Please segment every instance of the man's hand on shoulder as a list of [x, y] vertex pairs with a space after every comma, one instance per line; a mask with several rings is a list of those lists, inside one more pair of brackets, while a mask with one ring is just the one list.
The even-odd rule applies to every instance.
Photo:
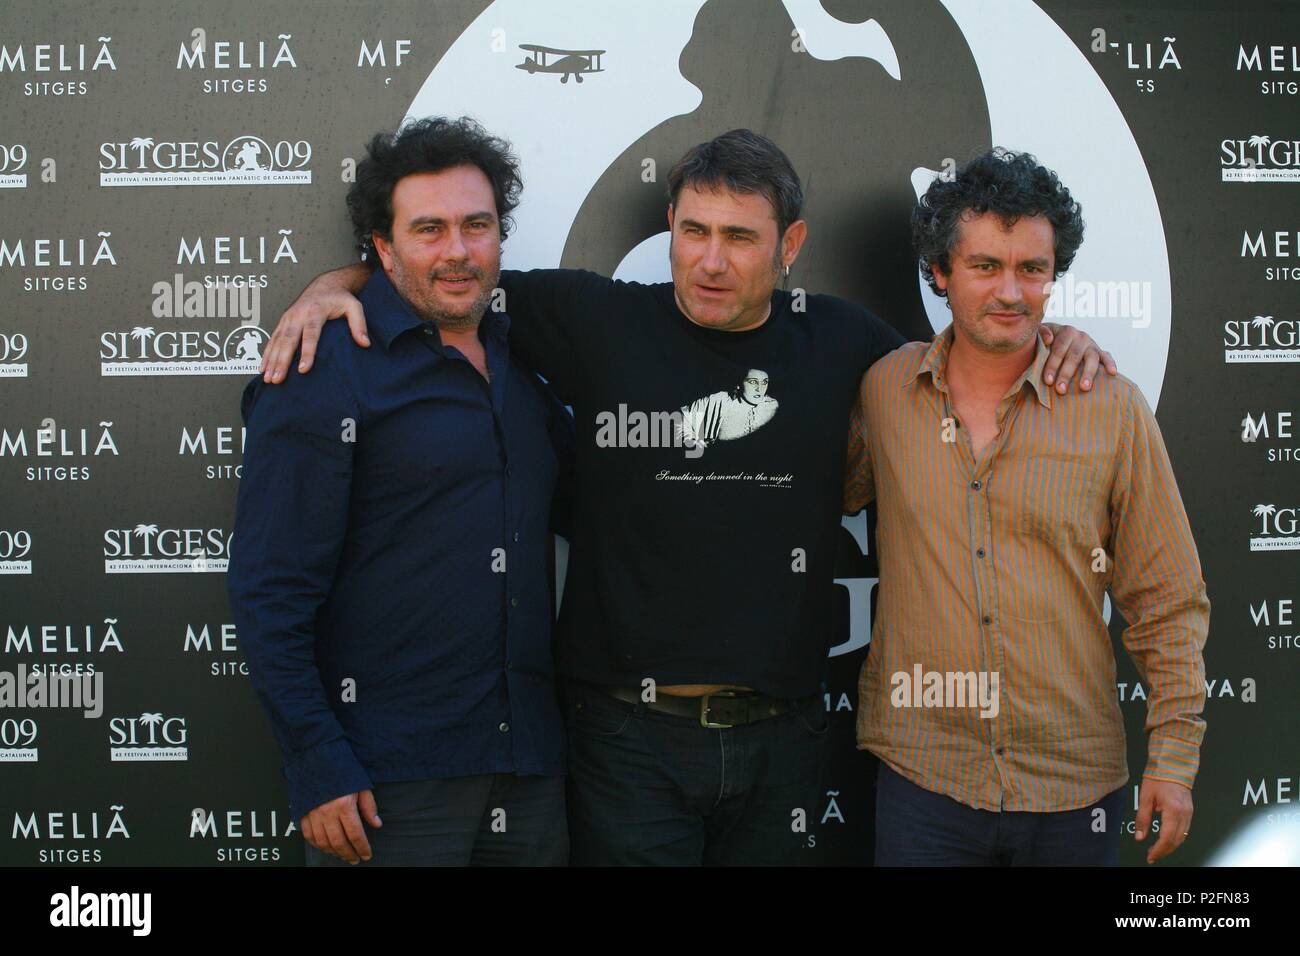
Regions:
[[372, 790], [365, 790], [358, 793], [344, 795], [319, 806], [302, 818], [300, 828], [305, 840], [318, 850], [332, 854], [354, 865], [360, 860], [369, 861], [373, 855], [362, 824], [363, 816], [366, 824], [374, 828], [382, 827]]
[[300, 374], [306, 374], [312, 366], [322, 329], [328, 320], [346, 316], [354, 341], [363, 348], [370, 345], [363, 309], [355, 295], [367, 282], [372, 270], [364, 263], [333, 270], [316, 277], [282, 315], [263, 353], [260, 371], [264, 382], [274, 384], [283, 382], [295, 354], [301, 344], [301, 358], [297, 367]]
[[1116, 362], [1109, 352], [1102, 351], [1088, 334], [1072, 326], [1046, 322], [1040, 324], [1040, 334], [1045, 344], [1052, 349], [1043, 369], [1043, 381], [1050, 386], [1054, 383], [1058, 393], [1065, 394], [1073, 376], [1082, 362], [1082, 373], [1079, 383], [1079, 391], [1089, 391], [1095, 379], [1099, 365], [1103, 365], [1109, 374], [1118, 375]]

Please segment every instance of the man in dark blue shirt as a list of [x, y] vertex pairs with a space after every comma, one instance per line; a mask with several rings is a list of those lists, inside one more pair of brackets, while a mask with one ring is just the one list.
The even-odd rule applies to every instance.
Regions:
[[380, 263], [361, 295], [379, 349], [352, 349], [344, 328], [325, 330], [315, 376], [292, 375], [279, 390], [254, 381], [243, 395], [247, 438], [229, 574], [230, 598], [253, 680], [284, 754], [291, 807], [308, 843], [308, 862], [564, 864], [568, 855], [563, 795], [564, 743], [551, 659], [552, 602], [548, 571], [550, 506], [563, 461], [571, 449], [571, 419], [535, 375], [511, 358], [506, 314], [486, 310], [500, 273], [500, 246], [521, 186], [509, 148], [471, 122], [436, 119], [410, 125], [395, 135], [375, 137], [347, 199], [355, 233]]

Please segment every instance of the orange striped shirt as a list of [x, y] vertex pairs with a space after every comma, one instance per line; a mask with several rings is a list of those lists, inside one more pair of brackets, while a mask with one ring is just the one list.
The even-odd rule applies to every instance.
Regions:
[[1124, 726], [1116, 690], [1116, 662], [1103, 612], [1106, 591], [1127, 623], [1122, 641], [1149, 689], [1147, 777], [1192, 786], [1198, 767], [1206, 692], [1202, 654], [1210, 613], [1199, 559], [1158, 425], [1140, 390], [1128, 378], [1099, 375], [1091, 392], [1057, 395], [1041, 381], [1048, 350], [1040, 340], [1035, 359], [996, 407], [998, 433], [976, 462], [969, 439], [956, 420], [945, 376], [952, 326], [929, 343], [909, 343], [876, 362], [864, 377], [851, 419], [845, 493], [846, 513], [877, 499], [880, 585], [870, 649], [861, 677], [857, 740], [905, 778], [977, 809], [1052, 812], [1088, 806], [1128, 780]]

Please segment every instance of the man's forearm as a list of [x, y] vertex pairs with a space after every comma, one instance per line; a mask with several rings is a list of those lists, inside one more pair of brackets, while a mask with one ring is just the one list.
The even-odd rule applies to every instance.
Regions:
[[365, 286], [373, 272], [374, 266], [369, 262], [358, 262], [320, 274], [309, 283], [306, 291], [318, 291], [333, 290], [346, 291], [357, 296]]

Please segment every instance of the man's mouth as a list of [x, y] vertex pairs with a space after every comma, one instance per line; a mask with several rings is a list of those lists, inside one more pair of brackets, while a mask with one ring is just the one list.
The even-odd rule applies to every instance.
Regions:
[[720, 297], [728, 294], [732, 291], [730, 288], [718, 286], [696, 283], [695, 287], [701, 294], [707, 297]]
[[477, 280], [473, 275], [451, 274], [445, 274], [435, 277], [438, 285], [448, 291], [454, 293], [469, 290]]

